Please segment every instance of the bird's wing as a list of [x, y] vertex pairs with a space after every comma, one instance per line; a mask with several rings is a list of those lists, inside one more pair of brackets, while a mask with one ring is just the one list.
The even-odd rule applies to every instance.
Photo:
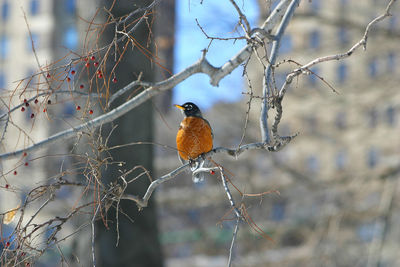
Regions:
[[208, 125], [210, 127], [211, 131], [212, 139], [214, 137], [212, 128], [208, 120], [204, 118], [202, 118]]

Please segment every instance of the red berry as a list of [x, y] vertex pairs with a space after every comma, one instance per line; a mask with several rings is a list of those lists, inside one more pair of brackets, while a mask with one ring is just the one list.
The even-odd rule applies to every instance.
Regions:
[[93, 114], [93, 110], [89, 110], [89, 114]]
[[49, 106], [51, 104], [51, 100], [48, 100], [47, 103]]
[[24, 112], [25, 110], [25, 108], [23, 107], [21, 107], [21, 111]]
[[[9, 184], [6, 184], [5, 187], [7, 190], [9, 188]], [[14, 171], [15, 176], [16, 175], [16, 171]]]
[[27, 162], [26, 161], [24, 165], [27, 166], [30, 164]]
[[29, 105], [28, 101], [27, 103], [26, 101], [25, 106], [28, 107]]
[[27, 103], [27, 99], [24, 99], [23, 102], [26, 103]]
[[96, 59], [95, 56], [91, 56], [91, 60], [95, 60]]
[[97, 67], [99, 64], [99, 62], [94, 62], [94, 66]]
[[214, 175], [215, 173], [214, 169], [213, 171], [212, 169], [210, 172], [211, 175]]
[[85, 61], [87, 61], [89, 59], [86, 57], [82, 59]]
[[35, 99], [34, 103], [37, 104], [38, 103], [38, 99]]
[[48, 110], [45, 108], [44, 107], [43, 112], [46, 112]]
[[[17, 175], [17, 171], [16, 170], [12, 173], [15, 175]], [[8, 188], [8, 184], [7, 183], [6, 188]]]
[[8, 247], [10, 246], [10, 242], [6, 242], [5, 246], [6, 244], [6, 247]]
[[80, 110], [82, 108], [78, 105], [76, 108], [76, 110]]
[[113, 83], [117, 83], [117, 79], [114, 77], [112, 80]]
[[80, 89], [83, 89], [84, 87], [84, 85], [82, 83], [80, 86]]
[[27, 156], [27, 152], [24, 152], [23, 155], [25, 158]]
[[67, 82], [70, 82], [71, 80], [71, 78], [69, 77], [67, 77]]
[[90, 63], [87, 62], [85, 65], [87, 68], [90, 67]]
[[30, 117], [30, 118], [34, 118], [35, 115], [32, 113]]
[[52, 76], [48, 73], [46, 77], [49, 78]]
[[76, 73], [75, 69], [74, 71], [73, 69], [71, 72], [71, 75], [75, 75]]

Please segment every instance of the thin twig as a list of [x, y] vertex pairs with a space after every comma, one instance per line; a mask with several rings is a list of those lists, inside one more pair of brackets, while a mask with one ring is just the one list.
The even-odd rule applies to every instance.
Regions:
[[288, 85], [292, 82], [294, 78], [302, 74], [303, 73], [307, 73], [307, 70], [316, 65], [321, 63], [336, 60], [341, 60], [351, 56], [355, 51], [361, 47], [366, 50], [368, 36], [373, 25], [374, 25], [380, 21], [391, 15], [390, 12], [393, 5], [397, 0], [391, 0], [387, 6], [384, 13], [380, 15], [371, 21], [367, 26], [364, 33], [363, 37], [348, 50], [347, 52], [338, 54], [321, 57], [317, 58], [302, 66], [296, 69], [287, 75], [285, 82], [282, 86], [279, 92], [280, 97], [284, 96]]
[[271, 53], [269, 59], [268, 65], [265, 71], [263, 83], [263, 99], [261, 107], [260, 121], [260, 125], [262, 140], [262, 142], [266, 143], [270, 143], [270, 137], [268, 127], [268, 114], [269, 108], [268, 99], [272, 94], [272, 90], [270, 87], [271, 74], [274, 63], [275, 64], [278, 53], [281, 40], [289, 22], [292, 17], [297, 6], [298, 6], [299, 0], [293, 0], [289, 5], [284, 15], [275, 35], [275, 38], [272, 45]]
[[[206, 73], [210, 78], [211, 85], [218, 85], [219, 81], [230, 73], [241, 64], [248, 59], [252, 52], [255, 44], [251, 44], [244, 47], [238, 54], [233, 57], [222, 66], [218, 68], [211, 65], [206, 58], [204, 51], [202, 56], [198, 61], [179, 73], [172, 76], [167, 79], [157, 83], [152, 84], [148, 83], [149, 87], [128, 101], [124, 103], [107, 113], [85, 123], [58, 133], [46, 139], [22, 149], [6, 153], [0, 154], [0, 159], [3, 160], [20, 156], [23, 152], [32, 152], [51, 145], [63, 140], [73, 138], [78, 133], [87, 130], [91, 130], [104, 124], [111, 122], [125, 114], [161, 92], [172, 88], [196, 73]], [[274, 25], [282, 14], [282, 9], [288, 1], [282, 1], [275, 9], [266, 21], [272, 22], [266, 25], [264, 30], [269, 31]], [[144, 82], [135, 81], [128, 85], [126, 90]]]

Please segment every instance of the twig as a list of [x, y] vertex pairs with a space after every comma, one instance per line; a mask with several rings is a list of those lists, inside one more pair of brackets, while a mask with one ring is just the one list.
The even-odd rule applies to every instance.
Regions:
[[298, 6], [299, 0], [293, 0], [288, 7], [280, 24], [274, 39], [269, 60], [268, 65], [265, 71], [263, 85], [263, 99], [261, 107], [260, 121], [260, 125], [262, 140], [262, 142], [266, 143], [270, 143], [270, 137], [268, 127], [268, 112], [269, 110], [268, 97], [272, 95], [272, 90], [270, 87], [270, 83], [272, 68], [276, 61], [280, 44], [281, 39], [291, 18], [292, 17], [297, 6]]
[[[224, 153], [235, 158], [236, 159], [239, 155], [248, 150], [259, 149], [270, 151], [278, 151], [288, 143], [289, 143], [291, 139], [284, 142], [278, 143], [272, 146], [262, 143], [252, 143], [240, 146], [239, 148], [233, 148], [231, 149], [223, 147], [218, 147], [205, 154], [204, 153], [204, 157], [210, 157], [215, 154], [220, 153]], [[136, 196], [125, 194], [120, 198], [130, 200], [136, 202], [139, 208], [147, 207], [149, 198], [150, 198], [154, 190], [161, 184], [173, 178], [190, 167], [189, 163], [188, 163], [179, 167], [167, 174], [153, 181], [149, 186], [143, 198]], [[202, 168], [195, 171], [196, 172], [207, 172], [216, 168]], [[193, 161], [198, 161], [204, 159], [200, 155], [199, 158]]]
[[222, 167], [219, 167], [220, 171], [221, 178], [225, 192], [226, 193], [230, 203], [231, 207], [233, 210], [235, 214], [236, 218], [236, 223], [229, 251], [228, 266], [229, 267], [231, 266], [233, 258], [233, 251], [236, 238], [238, 230], [239, 230], [239, 223], [242, 218], [242, 214], [240, 210], [236, 207], [233, 197], [230, 191], [228, 186], [226, 177], [225, 176], [224, 171]]
[[287, 86], [292, 82], [294, 78], [304, 73], [313, 66], [321, 63], [335, 60], [339, 60], [344, 59], [351, 56], [358, 48], [363, 47], [364, 50], [366, 50], [368, 36], [373, 25], [387, 17], [391, 15], [390, 12], [394, 2], [398, 0], [391, 0], [387, 6], [384, 13], [372, 20], [367, 26], [364, 33], [363, 37], [356, 43], [346, 52], [344, 53], [326, 56], [317, 58], [306, 64], [296, 69], [287, 75], [285, 82], [282, 86], [279, 92], [280, 97], [284, 96]]
[[[238, 54], [233, 57], [222, 66], [218, 68], [211, 65], [206, 58], [204, 51], [202, 56], [198, 61], [179, 73], [172, 76], [165, 80], [153, 84], [149, 83], [146, 85], [151, 86], [128, 101], [107, 113], [85, 123], [58, 133], [46, 139], [22, 149], [6, 153], [0, 154], [0, 159], [4, 160], [17, 157], [26, 152], [32, 152], [60, 141], [72, 138], [78, 133], [87, 130], [91, 130], [103, 124], [111, 122], [120, 117], [161, 92], [172, 88], [194, 74], [199, 73], [206, 73], [210, 78], [210, 83], [216, 87], [220, 80], [229, 74], [249, 57], [255, 44], [248, 44]], [[274, 10], [266, 21], [271, 23], [265, 23], [265, 31], [270, 31], [283, 13], [282, 9], [288, 1], [282, 1]], [[143, 82], [134, 81], [123, 89], [128, 90], [139, 84], [143, 84]]]
[[147, 207], [148, 203], [149, 200], [153, 192], [158, 186], [159, 185], [173, 178], [185, 170], [189, 167], [189, 163], [186, 164], [165, 175], [153, 181], [149, 186], [143, 198], [140, 198], [136, 196], [128, 194], [121, 195], [121, 199], [125, 199], [135, 201], [139, 207], [140, 209], [144, 207]]
[[[229, 0], [236, 10], [239, 15], [239, 23], [242, 25], [243, 29], [244, 30], [246, 35], [250, 35], [249, 34], [251, 30], [250, 24], [247, 19], [246, 17], [241, 10], [234, 0]], [[244, 27], [243, 25], [244, 22]]]
[[241, 218], [241, 213], [237, 207], [236, 206], [233, 198], [227, 183], [227, 180], [225, 176], [224, 171], [222, 167], [219, 167], [220, 171], [221, 178], [225, 192], [226, 193], [231, 206], [237, 218]]
[[228, 267], [232, 267], [231, 266], [233, 259], [233, 254], [234, 246], [236, 239], [239, 228], [240, 217], [237, 217], [235, 227], [233, 234], [231, 243], [229, 251], [228, 266]]
[[97, 207], [95, 212], [91, 221], [91, 233], [92, 231], [91, 240], [91, 247], [92, 261], [93, 267], [96, 267], [95, 249], [95, 220], [100, 207], [100, 203]]

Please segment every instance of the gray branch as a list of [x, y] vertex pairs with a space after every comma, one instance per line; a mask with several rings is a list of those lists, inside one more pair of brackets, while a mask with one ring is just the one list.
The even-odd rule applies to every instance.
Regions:
[[[4, 160], [17, 157], [21, 155], [25, 152], [30, 153], [64, 140], [72, 138], [77, 134], [86, 131], [90, 131], [104, 124], [109, 123], [120, 117], [161, 92], [172, 88], [194, 74], [199, 73], [207, 74], [210, 78], [210, 83], [215, 86], [218, 86], [220, 80], [229, 74], [241, 64], [250, 57], [254, 46], [259, 46], [259, 44], [247, 44], [240, 52], [234, 56], [222, 66], [218, 68], [211, 65], [206, 58], [205, 51], [199, 60], [179, 73], [174, 75], [167, 79], [156, 83], [144, 83], [135, 81], [123, 88], [124, 92], [138, 85], [146, 85], [149, 87], [128, 101], [112, 110], [89, 121], [51, 136], [46, 139], [22, 149], [6, 153], [0, 154], [0, 160]], [[290, 0], [284, 0], [278, 5], [264, 23], [262, 29], [269, 33], [283, 15], [284, 9]], [[255, 35], [259, 35], [262, 40], [264, 37], [256, 32]]]
[[271, 74], [274, 63], [275, 64], [279, 49], [281, 40], [289, 22], [293, 15], [295, 10], [299, 3], [299, 0], [293, 0], [290, 4], [285, 13], [275, 35], [275, 38], [273, 42], [267, 68], [266, 68], [264, 76], [263, 91], [263, 98], [261, 108], [260, 125], [262, 140], [265, 143], [270, 143], [270, 136], [268, 128], [268, 114], [269, 106], [268, 101], [271, 94]]

